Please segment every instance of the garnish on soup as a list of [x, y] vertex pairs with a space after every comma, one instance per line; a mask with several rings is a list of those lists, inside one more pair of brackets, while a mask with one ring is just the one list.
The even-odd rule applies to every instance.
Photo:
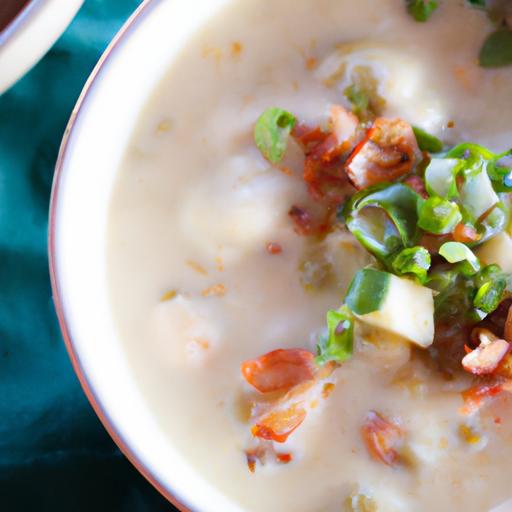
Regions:
[[[257, 121], [254, 134], [256, 143], [265, 158], [278, 166], [286, 154], [288, 138], [294, 139], [304, 152], [303, 179], [312, 198], [326, 210], [321, 222], [306, 210], [291, 204], [289, 215], [299, 236], [317, 236], [340, 230], [351, 234], [370, 255], [372, 263], [356, 273], [339, 308], [327, 312], [327, 330], [318, 339], [316, 359], [311, 352], [299, 349], [277, 350], [242, 364], [242, 373], [247, 382], [265, 396], [280, 391], [253, 409], [251, 432], [255, 438], [282, 443], [303, 423], [311, 406], [310, 395], [322, 380], [335, 374], [337, 368], [354, 357], [354, 329], [359, 325], [384, 333], [395, 335], [414, 346], [443, 371], [465, 372], [477, 379], [485, 375], [486, 384], [477, 383], [462, 393], [465, 414], [477, 411], [485, 400], [509, 389], [508, 379], [512, 378], [512, 358], [509, 341], [512, 334], [512, 317], [509, 299], [512, 295], [512, 268], [502, 269], [499, 264], [512, 256], [512, 235], [508, 232], [512, 186], [512, 150], [496, 154], [479, 145], [465, 143], [449, 148], [435, 136], [398, 118], [374, 117], [369, 98], [377, 90], [372, 81], [356, 85], [344, 91], [353, 108], [352, 114], [339, 105], [331, 106], [325, 125], [314, 125], [280, 109], [268, 109]], [[398, 465], [405, 432], [396, 424], [372, 410], [360, 427], [364, 441], [372, 458], [391, 466]], [[437, 7], [435, 3], [411, 2], [408, 9], [420, 17], [427, 16]], [[488, 320], [506, 302], [506, 317], [499, 328]], [[446, 367], [447, 359], [457, 361], [455, 368]]]

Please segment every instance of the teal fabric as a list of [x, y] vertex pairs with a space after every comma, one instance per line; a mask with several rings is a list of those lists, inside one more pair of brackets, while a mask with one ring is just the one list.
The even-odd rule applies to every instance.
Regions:
[[27, 511], [169, 511], [174, 510], [136, 471], [120, 453], [102, 427], [88, 403], [76, 379], [60, 336], [51, 298], [47, 261], [47, 216], [52, 176], [61, 138], [71, 111], [90, 71], [111, 38], [138, 4], [139, 0], [86, 0], [76, 19], [45, 58], [24, 78], [0, 98], [0, 510], [8, 512]]

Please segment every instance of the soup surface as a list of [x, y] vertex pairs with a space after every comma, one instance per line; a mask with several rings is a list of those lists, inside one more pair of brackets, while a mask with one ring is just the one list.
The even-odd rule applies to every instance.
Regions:
[[[284, 172], [264, 159], [253, 140], [254, 123], [266, 108], [277, 106], [310, 123], [325, 124], [334, 104], [350, 108], [346, 87], [362, 67], [372, 83], [380, 114], [386, 118], [398, 117], [439, 137], [447, 147], [469, 140], [501, 153], [512, 145], [512, 68], [482, 69], [477, 58], [483, 39], [494, 29], [484, 12], [457, 0], [445, 0], [424, 24], [414, 20], [400, 0], [359, 0], [355, 9], [351, 0], [248, 0], [232, 3], [192, 38], [148, 103], [126, 152], [111, 203], [108, 260], [113, 313], [137, 381], [169, 438], [205, 478], [248, 511], [452, 511], [479, 512], [493, 509], [512, 497], [509, 472], [512, 458], [512, 404], [504, 392], [473, 414], [463, 414], [461, 392], [474, 384], [473, 376], [437, 357], [446, 346], [425, 350], [386, 329], [356, 321], [353, 357], [324, 377], [320, 394], [311, 398], [305, 420], [283, 443], [267, 441], [262, 457], [250, 426], [251, 408], [260, 395], [242, 377], [241, 364], [276, 349], [300, 348], [314, 352], [319, 337], [325, 330], [325, 312], [338, 308], [356, 271], [375, 261], [346, 229], [332, 229], [320, 236], [301, 236], [289, 213], [292, 206], [315, 213], [320, 207], [302, 180], [303, 153], [288, 151]], [[399, 456], [391, 450], [375, 454], [367, 440], [377, 434], [370, 429], [383, 421], [391, 440], [405, 436]], [[398, 298], [392, 304], [405, 324], [423, 306]]]

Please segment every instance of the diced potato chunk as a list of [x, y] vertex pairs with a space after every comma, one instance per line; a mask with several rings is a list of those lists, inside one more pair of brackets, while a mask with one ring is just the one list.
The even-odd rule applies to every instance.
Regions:
[[486, 242], [476, 251], [477, 255], [484, 264], [498, 264], [504, 272], [511, 273], [512, 271], [512, 238], [509, 234], [502, 232]]
[[391, 275], [389, 289], [380, 310], [359, 316], [360, 320], [366, 323], [394, 333], [424, 348], [432, 345], [434, 334], [434, 308], [433, 293], [430, 289], [417, 284], [405, 278], [401, 278]]

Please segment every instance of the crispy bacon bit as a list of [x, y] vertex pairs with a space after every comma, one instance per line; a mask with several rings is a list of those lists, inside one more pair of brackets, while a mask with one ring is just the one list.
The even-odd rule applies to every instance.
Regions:
[[346, 164], [346, 171], [349, 178], [356, 189], [360, 190], [382, 182], [393, 181], [411, 172], [416, 164], [422, 157], [412, 127], [407, 123], [399, 119], [390, 120], [383, 118], [377, 118], [363, 141], [358, 144]]
[[315, 229], [313, 219], [308, 211], [297, 206], [292, 206], [289, 211], [288, 214], [294, 222], [296, 232], [301, 235], [308, 235], [313, 233]]
[[415, 175], [410, 175], [404, 180], [404, 184], [408, 185], [411, 188], [420, 195], [424, 199], [428, 198], [428, 194], [426, 190], [424, 182], [419, 176]]
[[261, 460], [261, 456], [260, 456], [258, 451], [256, 450], [250, 450], [252, 451], [247, 451], [245, 452], [246, 456], [247, 464], [250, 472], [253, 473], [255, 472], [256, 463]]
[[358, 121], [354, 115], [339, 105], [334, 105], [331, 109], [329, 130], [325, 132], [317, 128], [308, 128], [302, 124], [293, 132], [297, 141], [303, 146], [305, 153], [304, 179], [313, 198], [328, 205], [338, 205], [350, 192], [350, 185], [343, 170], [343, 162], [356, 144]]
[[271, 410], [266, 414], [261, 417], [251, 430], [253, 436], [258, 437], [262, 439], [274, 441], [280, 443], [284, 443], [292, 432], [304, 421], [307, 413], [304, 407], [294, 403], [289, 407], [285, 407]]
[[314, 361], [314, 354], [306, 350], [298, 349], [279, 349], [270, 352], [256, 359], [246, 361], [241, 365], [242, 373], [247, 382], [261, 392], [265, 393], [283, 390], [288, 390], [297, 385], [315, 378], [315, 374], [317, 368]]
[[472, 330], [477, 331], [477, 335], [480, 342], [478, 347], [466, 355], [462, 360], [462, 364], [465, 370], [475, 375], [486, 375], [493, 374], [510, 350], [510, 345], [505, 340], [497, 338], [493, 333], [486, 329], [480, 328]]
[[311, 144], [320, 142], [325, 139], [326, 135], [319, 126], [311, 126], [305, 123], [297, 123], [292, 131], [292, 136], [306, 149]]
[[282, 252], [282, 248], [280, 244], [278, 243], [271, 242], [269, 243], [268, 243], [266, 248], [268, 253], [272, 255], [276, 255], [281, 253]]
[[259, 441], [256, 447], [246, 450], [245, 451], [246, 458], [248, 467], [250, 472], [254, 474], [257, 463], [264, 465], [269, 461], [273, 460], [279, 464], [289, 464], [293, 459], [293, 454], [284, 452], [280, 453], [276, 451], [271, 443], [266, 441]]
[[485, 383], [483, 384], [478, 384], [462, 392], [462, 396], [464, 404], [460, 411], [463, 415], [469, 415], [478, 411], [484, 404], [486, 400], [495, 397], [505, 390], [508, 390], [504, 383]]
[[324, 379], [327, 379], [338, 365], [334, 363], [329, 363], [321, 367], [317, 367], [313, 379], [306, 380], [294, 386], [286, 393], [279, 398], [271, 396], [269, 402], [254, 402], [251, 415], [252, 435], [263, 440], [281, 443], [285, 442], [291, 433], [295, 431], [305, 419], [308, 411], [313, 408], [311, 404], [320, 398], [324, 384]]
[[481, 237], [474, 228], [468, 225], [462, 224], [464, 223], [459, 223], [455, 228], [453, 232], [453, 237], [456, 242], [467, 243], [471, 243], [479, 240]]
[[367, 416], [361, 430], [363, 440], [371, 456], [375, 459], [389, 466], [394, 466], [399, 462], [400, 456], [399, 452], [405, 438], [405, 432], [395, 423], [390, 422], [389, 420], [374, 411], [370, 411]]
[[291, 462], [293, 459], [293, 455], [290, 453], [277, 453], [276, 456], [278, 462], [283, 464], [287, 464]]

